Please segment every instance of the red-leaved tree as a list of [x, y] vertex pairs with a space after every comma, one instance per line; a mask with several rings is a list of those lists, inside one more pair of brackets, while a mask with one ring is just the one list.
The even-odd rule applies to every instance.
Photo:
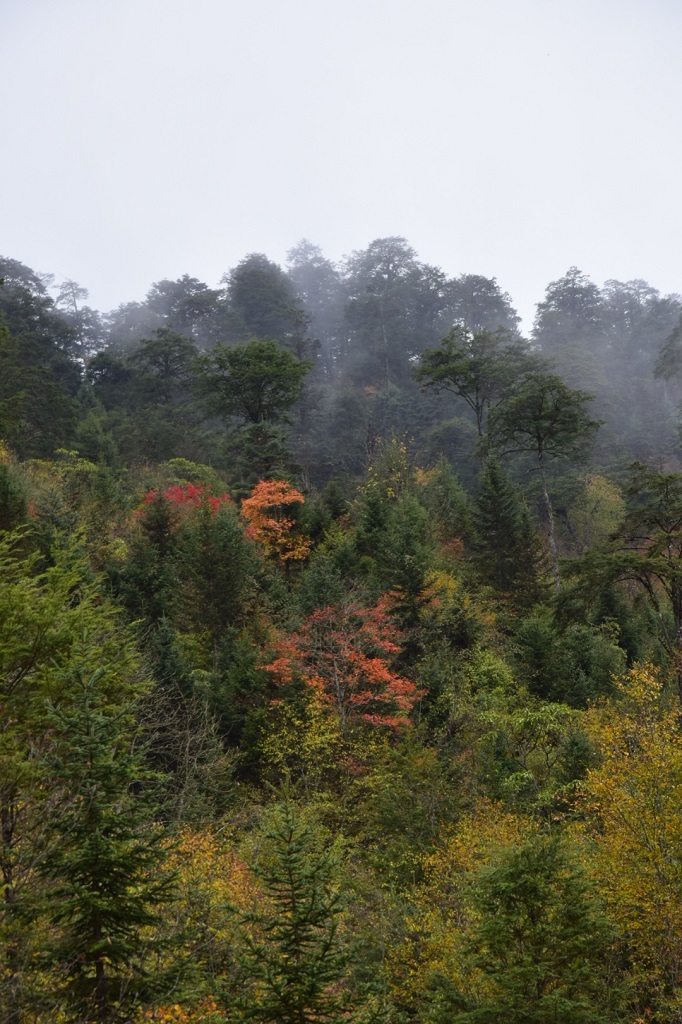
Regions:
[[315, 691], [322, 703], [337, 716], [343, 734], [353, 722], [361, 721], [398, 730], [410, 725], [409, 714], [421, 694], [414, 684], [391, 670], [391, 663], [399, 650], [400, 633], [387, 614], [382, 601], [373, 607], [365, 608], [356, 603], [328, 606], [311, 614], [300, 629], [276, 644], [276, 658], [265, 667], [279, 686], [299, 677]]
[[174, 509], [185, 510], [199, 508], [204, 506], [209, 508], [215, 514], [222, 505], [232, 500], [227, 493], [215, 497], [201, 484], [188, 483], [184, 485], [171, 485], [161, 492], [156, 487], [145, 494], [143, 500], [144, 504], [150, 504], [162, 496]]

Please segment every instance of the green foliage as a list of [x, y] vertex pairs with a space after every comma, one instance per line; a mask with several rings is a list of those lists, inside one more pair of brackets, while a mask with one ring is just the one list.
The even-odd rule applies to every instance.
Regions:
[[547, 457], [584, 458], [589, 444], [601, 423], [590, 418], [587, 407], [591, 396], [583, 392], [569, 388], [558, 376], [536, 373], [529, 376], [524, 382], [491, 417], [490, 431], [492, 444], [500, 453], [528, 453], [535, 458], [539, 472], [548, 526], [548, 537], [553, 570], [555, 591], [559, 591], [560, 583], [552, 504], [549, 497], [546, 475]]
[[148, 777], [136, 748], [137, 733], [133, 715], [133, 704], [146, 688], [129, 635], [99, 592], [97, 580], [67, 545], [54, 550], [52, 566], [41, 571], [36, 556], [25, 555], [22, 534], [0, 539], [0, 703], [3, 719], [0, 743], [0, 818], [3, 822], [0, 855], [4, 887], [0, 931], [6, 969], [0, 989], [4, 1020], [23, 1020], [28, 1008], [46, 1004], [57, 1017], [62, 997], [73, 1002], [75, 1019], [89, 1022], [120, 1019], [116, 1005], [140, 992], [141, 964], [132, 954], [142, 951], [142, 927], [151, 920], [150, 909], [157, 897], [150, 871], [160, 860], [158, 844], [149, 832], [151, 809], [140, 793]]
[[561, 628], [556, 625], [548, 609], [539, 609], [519, 623], [514, 636], [516, 656], [520, 677], [531, 692], [545, 700], [560, 701], [575, 707], [585, 707], [589, 701], [612, 692], [614, 676], [625, 668], [625, 655], [618, 643], [617, 627], [615, 633], [613, 623], [595, 627], [587, 623], [571, 623]]
[[626, 512], [622, 526], [607, 545], [587, 554], [572, 567], [572, 574], [579, 576], [580, 585], [593, 593], [598, 593], [617, 582], [634, 582], [645, 594], [658, 620], [661, 640], [671, 656], [678, 652], [682, 625], [682, 574], [680, 556], [682, 552], [682, 473], [663, 473], [635, 463], [626, 495]]
[[508, 853], [499, 862], [482, 873], [475, 892], [475, 903], [481, 918], [471, 945], [472, 961], [490, 984], [490, 992], [463, 1009], [451, 1011], [448, 1019], [455, 1024], [589, 1024], [608, 1024], [613, 1018], [617, 993], [609, 992], [603, 961], [612, 935], [582, 872], [572, 863], [568, 850], [555, 838], [539, 837]]
[[58, 445], [67, 443], [74, 427], [76, 408], [67, 384], [77, 385], [78, 371], [74, 365], [74, 378], [68, 380], [71, 365], [60, 352], [58, 356], [59, 366], [66, 371], [67, 381], [49, 365], [52, 353], [44, 351], [42, 345], [35, 348], [30, 344], [24, 344], [25, 338], [21, 333], [11, 333], [2, 320], [2, 302], [0, 302], [0, 437], [4, 437], [21, 458], [49, 457]]
[[347, 584], [329, 551], [324, 548], [318, 548], [311, 557], [308, 565], [301, 574], [297, 589], [297, 601], [303, 615], [309, 615], [318, 608], [341, 603], [347, 595]]
[[232, 998], [229, 1019], [237, 1021], [259, 1021], [265, 1024], [312, 1024], [353, 1020], [352, 1003], [343, 983], [349, 970], [350, 952], [344, 945], [339, 929], [343, 907], [336, 880], [337, 862], [333, 855], [320, 850], [310, 829], [301, 819], [290, 800], [286, 799], [275, 809], [265, 835], [267, 855], [254, 870], [262, 885], [268, 901], [267, 911], [240, 914], [241, 948], [239, 952], [239, 989]]
[[441, 455], [432, 471], [425, 475], [425, 479], [420, 495], [422, 501], [428, 511], [434, 518], [439, 539], [445, 543], [457, 540], [469, 541], [472, 529], [472, 511], [468, 496], [451, 466]]
[[128, 364], [138, 373], [137, 387], [141, 393], [142, 400], [151, 404], [176, 405], [184, 397], [188, 397], [188, 388], [191, 378], [191, 366], [197, 350], [191, 340], [167, 328], [159, 328], [154, 333], [154, 338], [142, 340], [139, 347], [128, 360]]
[[540, 542], [525, 504], [494, 458], [490, 457], [486, 461], [481, 476], [479, 493], [474, 506], [475, 536], [473, 546], [476, 564], [483, 579], [519, 606], [528, 608], [542, 598], [544, 560]]
[[281, 268], [269, 260], [262, 253], [252, 253], [246, 257], [226, 276], [227, 296], [241, 340], [248, 338], [273, 338], [284, 344], [290, 341], [295, 332], [301, 311], [298, 305], [292, 285]]
[[453, 783], [453, 768], [437, 749], [424, 743], [424, 736], [412, 730], [393, 744], [385, 743], [373, 752], [372, 764], [354, 788], [353, 807], [347, 812], [352, 818], [351, 826], [360, 859], [371, 865], [386, 887], [395, 887], [402, 892], [422, 879], [423, 857], [432, 851], [445, 825], [460, 808], [462, 797]]
[[[16, 1024], [279, 1022], [367, 1021], [378, 1013], [377, 991], [396, 1004], [396, 1021], [531, 1023], [617, 1021], [619, 987], [631, 979], [633, 1016], [673, 1022], [679, 963], [674, 889], [679, 853], [679, 815], [661, 810], [640, 757], [648, 724], [630, 722], [615, 678], [627, 663], [651, 659], [659, 670], [637, 670], [670, 711], [670, 734], [654, 779], [675, 794], [682, 617], [682, 487], [672, 419], [679, 396], [680, 301], [636, 280], [595, 286], [575, 269], [551, 285], [538, 310], [533, 351], [521, 340], [510, 300], [493, 280], [465, 274], [455, 279], [422, 262], [403, 238], [383, 238], [335, 266], [307, 242], [292, 252], [290, 277], [261, 255], [249, 255], [215, 290], [188, 276], [154, 284], [143, 302], [127, 304], [103, 319], [82, 305], [83, 289], [67, 280], [53, 303], [43, 279], [15, 260], [0, 264], [0, 649], [0, 1019]], [[614, 919], [628, 926], [613, 943], [564, 836], [568, 833]], [[582, 476], [563, 467], [585, 458], [596, 429], [585, 391], [594, 391], [609, 432]], [[638, 836], [639, 856], [623, 859], [608, 837], [608, 813], [622, 840]], [[273, 797], [266, 784], [291, 772], [299, 781], [298, 799]], [[183, 883], [177, 900], [170, 891], [161, 847], [166, 846]], [[547, 529], [557, 594], [548, 599], [546, 557], [537, 531]], [[533, 466], [538, 482], [528, 509], [518, 483]], [[505, 473], [490, 452], [521, 456]], [[556, 372], [547, 373], [538, 351], [556, 355]], [[625, 486], [623, 465], [646, 457]], [[294, 495], [296, 516], [272, 498]]]
[[27, 509], [26, 494], [11, 466], [0, 461], [0, 531], [10, 531], [17, 527], [25, 520]]
[[68, 702], [62, 698], [48, 710], [47, 721], [53, 735], [45, 759], [45, 771], [59, 795], [59, 805], [50, 822], [53, 839], [41, 872], [50, 883], [46, 913], [59, 932], [51, 956], [59, 965], [65, 999], [79, 1020], [96, 1022], [125, 1021], [144, 990], [146, 945], [143, 929], [155, 922], [154, 907], [170, 898], [169, 884], [157, 878], [163, 852], [150, 824], [152, 809], [143, 793], [151, 780], [135, 747], [135, 726], [130, 701], [138, 695], [126, 679], [125, 651], [119, 649], [117, 661], [106, 664], [98, 637], [85, 629], [63, 684], [72, 694]]
[[588, 406], [592, 396], [581, 391], [569, 388], [560, 377], [537, 373], [529, 375], [523, 383], [496, 412], [491, 422], [491, 433], [494, 446], [502, 452], [529, 452], [539, 460], [547, 456], [563, 457], [573, 459], [584, 458], [589, 444], [600, 425], [600, 421], [590, 418]]
[[177, 597], [178, 615], [185, 628], [208, 631], [213, 649], [217, 648], [227, 631], [244, 619], [255, 573], [259, 563], [254, 547], [246, 540], [243, 527], [232, 504], [224, 504], [215, 512], [206, 504], [186, 520], [178, 533], [174, 563], [177, 580]]
[[514, 334], [501, 328], [496, 331], [484, 330], [473, 332], [458, 324], [441, 341], [439, 348], [422, 352], [415, 378], [426, 388], [450, 392], [464, 400], [474, 414], [478, 435], [484, 436], [487, 414], [512, 393], [524, 376], [537, 367], [537, 360], [532, 359], [526, 346], [520, 343]]
[[259, 340], [255, 339], [246, 344], [236, 345], [230, 348], [219, 344], [210, 355], [199, 357], [196, 364], [198, 390], [207, 400], [211, 409], [218, 415], [227, 419], [235, 417], [245, 424], [278, 423], [286, 420], [287, 411], [302, 396], [305, 377], [311, 367], [311, 363], [298, 359], [271, 339]]

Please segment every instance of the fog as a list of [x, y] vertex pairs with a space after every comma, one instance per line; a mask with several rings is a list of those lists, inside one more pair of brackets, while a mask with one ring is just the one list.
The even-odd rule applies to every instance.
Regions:
[[281, 264], [288, 249], [307, 236], [333, 261], [379, 237], [404, 235], [424, 259], [449, 273], [494, 276], [511, 296], [527, 330], [546, 284], [576, 265], [594, 280], [645, 278], [663, 292], [682, 290], [678, 251], [682, 220], [677, 181], [682, 145], [677, 123], [682, 95], [678, 50], [682, 11], [675, 2], [588, 2], [423, 0], [419, 5], [401, 0], [289, 0], [171, 2], [167, 1], [3, 0], [0, 52], [9, 97], [3, 109], [4, 158], [0, 175], [1, 252], [36, 268], [79, 281], [100, 310], [143, 297], [152, 281], [189, 273], [213, 285], [248, 252], [260, 251]]

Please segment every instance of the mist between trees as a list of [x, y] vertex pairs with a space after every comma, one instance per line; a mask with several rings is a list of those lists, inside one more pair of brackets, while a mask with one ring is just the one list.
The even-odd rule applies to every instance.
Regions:
[[335, 265], [306, 240], [291, 250], [285, 269], [260, 254], [249, 254], [213, 288], [190, 276], [153, 284], [145, 300], [104, 314], [89, 308], [85, 288], [0, 260], [0, 809], [0, 1019], [15, 1024], [137, 1022], [387, 1022], [425, 1024], [681, 1021], [682, 1017], [682, 486], [679, 405], [682, 395], [682, 299], [640, 281], [593, 283], [575, 267], [548, 286], [527, 339], [510, 299], [495, 280], [467, 273], [451, 279], [397, 237], [378, 239]]

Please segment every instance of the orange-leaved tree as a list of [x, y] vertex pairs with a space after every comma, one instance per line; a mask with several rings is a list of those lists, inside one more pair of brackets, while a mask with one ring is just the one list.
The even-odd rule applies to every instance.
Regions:
[[246, 535], [260, 546], [268, 556], [273, 558], [282, 565], [305, 559], [310, 551], [311, 542], [295, 530], [295, 522], [290, 512], [295, 506], [304, 504], [304, 496], [288, 482], [275, 480], [268, 481], [260, 480], [249, 497], [242, 502], [242, 514], [248, 523]]
[[410, 725], [409, 715], [420, 694], [413, 682], [392, 672], [391, 663], [399, 651], [400, 633], [387, 614], [384, 602], [365, 608], [354, 602], [329, 606], [312, 612], [300, 629], [276, 644], [276, 658], [265, 667], [279, 686], [297, 678], [302, 679], [314, 692], [322, 704], [337, 716], [343, 734], [353, 722], [361, 721], [397, 730]]

